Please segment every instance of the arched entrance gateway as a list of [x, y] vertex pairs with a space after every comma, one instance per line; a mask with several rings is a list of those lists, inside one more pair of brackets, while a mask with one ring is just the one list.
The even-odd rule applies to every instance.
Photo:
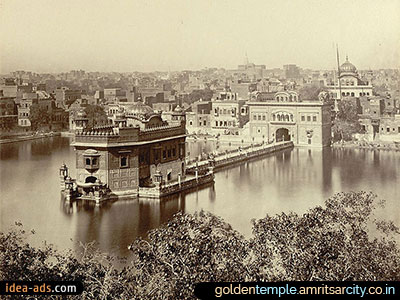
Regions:
[[276, 142], [285, 141], [290, 141], [290, 139], [289, 130], [286, 128], [280, 128], [278, 129], [277, 129], [275, 134]]
[[85, 179], [85, 183], [95, 183], [97, 179], [97, 178], [93, 176], [89, 176]]

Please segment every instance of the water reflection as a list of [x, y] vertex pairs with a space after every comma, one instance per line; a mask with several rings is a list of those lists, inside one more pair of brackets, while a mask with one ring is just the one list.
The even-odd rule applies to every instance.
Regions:
[[[72, 216], [77, 213], [78, 217], [75, 226], [77, 230], [74, 238], [76, 241], [97, 242], [100, 249], [107, 251], [112, 251], [121, 256], [127, 256], [129, 253], [127, 247], [133, 240], [139, 236], [145, 238], [149, 230], [157, 227], [166, 222], [175, 214], [180, 211], [185, 211], [185, 193], [166, 197], [160, 201], [153, 199], [143, 199], [121, 200], [103, 203], [100, 207], [88, 202], [77, 201], [75, 202], [69, 202], [61, 201], [62, 211], [67, 215]], [[214, 190], [211, 187], [210, 191]]]
[[[245, 236], [251, 235], [251, 218], [263, 218], [265, 215], [291, 211], [301, 213], [314, 206], [323, 204], [324, 200], [339, 191], [362, 190], [372, 191], [387, 200], [387, 208], [380, 213], [384, 218], [393, 220], [400, 226], [399, 207], [397, 201], [399, 192], [400, 152], [345, 149], [313, 149], [297, 148], [222, 170], [216, 174], [215, 184], [181, 194], [171, 196], [161, 201], [148, 201], [135, 199], [107, 202], [100, 207], [84, 202], [65, 203], [60, 201], [58, 168], [64, 161], [71, 169], [71, 173], [75, 174], [75, 154], [67, 138], [54, 137], [50, 139], [30, 141], [0, 146], [1, 230], [6, 229], [18, 219], [28, 228], [36, 229], [35, 242], [39, 245], [44, 239], [62, 248], [76, 246], [71, 240], [84, 242], [97, 241], [100, 249], [124, 256], [129, 254], [127, 247], [136, 237], [146, 237], [148, 231], [159, 226], [168, 220], [178, 211], [193, 212], [203, 209], [214, 213], [222, 217]], [[188, 142], [188, 149], [192, 157], [217, 148], [216, 141]]]

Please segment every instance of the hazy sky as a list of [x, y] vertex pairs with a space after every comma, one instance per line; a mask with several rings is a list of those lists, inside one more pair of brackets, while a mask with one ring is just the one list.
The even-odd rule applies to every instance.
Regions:
[[335, 52], [334, 43], [338, 43], [342, 63], [347, 53], [351, 62], [361, 69], [374, 68], [392, 68], [400, 66], [400, 0], [226, 0], [109, 0], [0, 0], [0, 73], [23, 69], [38, 72], [58, 72], [80, 69], [91, 71], [141, 71], [199, 69], [206, 67], [216, 67], [233, 68], [245, 62], [246, 52], [250, 62], [264, 64], [269, 68], [280, 67], [284, 64], [294, 63], [303, 68], [322, 69], [331, 69], [335, 67]]

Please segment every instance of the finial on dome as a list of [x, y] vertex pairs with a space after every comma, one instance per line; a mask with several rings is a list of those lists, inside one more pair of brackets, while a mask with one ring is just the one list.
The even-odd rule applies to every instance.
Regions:
[[348, 61], [348, 55], [346, 53], [346, 61]]

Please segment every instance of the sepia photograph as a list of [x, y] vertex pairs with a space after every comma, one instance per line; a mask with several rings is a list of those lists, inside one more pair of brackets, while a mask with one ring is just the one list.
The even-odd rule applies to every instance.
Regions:
[[0, 299], [248, 299], [345, 298], [399, 299], [400, 286], [400, 0], [394, 0], [167, 0], [0, 0]]

